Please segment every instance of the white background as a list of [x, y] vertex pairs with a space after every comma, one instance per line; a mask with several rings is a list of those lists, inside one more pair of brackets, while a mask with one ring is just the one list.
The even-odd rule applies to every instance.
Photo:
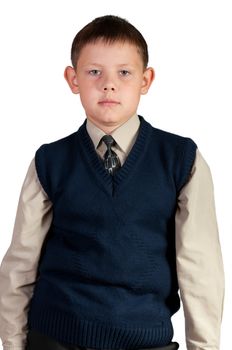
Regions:
[[[95, 17], [110, 14], [118, 15], [127, 19], [140, 30], [148, 42], [150, 55], [150, 65], [155, 68], [156, 78], [147, 96], [143, 96], [138, 112], [156, 127], [185, 136], [191, 137], [196, 143], [210, 167], [214, 182], [216, 208], [226, 276], [226, 292], [221, 340], [221, 350], [229, 350], [231, 342], [231, 313], [232, 309], [231, 252], [231, 220], [232, 180], [231, 153], [232, 149], [230, 120], [232, 116], [232, 13], [230, 1], [197, 0], [169, 1], [162, 0], [146, 1], [82, 1], [67, 0], [45, 1], [9, 0], [0, 2], [0, 41], [1, 45], [0, 66], [0, 149], [1, 169], [0, 174], [1, 196], [0, 247], [0, 260], [3, 257], [10, 243], [20, 190], [30, 162], [36, 150], [42, 143], [54, 141], [77, 130], [85, 118], [78, 96], [72, 94], [63, 77], [64, 67], [70, 64], [70, 51], [73, 38], [81, 28]], [[175, 333], [174, 339], [181, 344], [181, 349], [185, 349], [184, 317], [182, 309], [173, 318]]]

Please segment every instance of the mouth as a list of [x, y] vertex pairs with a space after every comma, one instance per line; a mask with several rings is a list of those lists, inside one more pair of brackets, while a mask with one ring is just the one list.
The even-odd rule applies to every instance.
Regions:
[[114, 106], [120, 104], [120, 102], [113, 100], [106, 99], [99, 101], [98, 104], [104, 106]]

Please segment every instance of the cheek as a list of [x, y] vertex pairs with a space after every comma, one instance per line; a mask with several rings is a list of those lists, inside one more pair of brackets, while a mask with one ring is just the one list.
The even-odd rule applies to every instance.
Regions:
[[84, 84], [83, 84], [79, 87], [80, 95], [82, 99], [83, 100], [87, 100], [91, 98], [92, 95], [93, 97], [95, 93], [95, 89], [92, 84], [89, 84], [85, 82]]
[[134, 100], [139, 98], [141, 93], [141, 89], [139, 85], [133, 85], [124, 89], [123, 95], [128, 95], [126, 96], [131, 98], [130, 99], [134, 101]]
[[132, 94], [136, 94], [140, 93], [141, 88], [142, 84], [141, 80], [138, 78], [136, 78], [134, 79], [129, 82], [126, 83], [124, 87], [126, 91], [127, 90]]
[[83, 90], [86, 96], [87, 95], [92, 95], [96, 94], [98, 89], [97, 88], [97, 83], [95, 82], [86, 82]]
[[98, 100], [98, 97], [93, 89], [86, 87], [81, 91], [80, 92], [80, 99], [83, 106], [86, 110], [89, 110], [93, 108], [96, 108], [96, 104]]

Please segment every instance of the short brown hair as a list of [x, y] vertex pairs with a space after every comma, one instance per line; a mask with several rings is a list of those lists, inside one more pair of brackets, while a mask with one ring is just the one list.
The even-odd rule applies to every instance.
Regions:
[[125, 19], [123, 19], [117, 16], [109, 15], [96, 18], [81, 29], [76, 35], [73, 41], [71, 51], [71, 59], [74, 69], [76, 69], [78, 59], [80, 55], [81, 50], [85, 45], [89, 43], [93, 43], [100, 39], [101, 39], [106, 43], [112, 43], [118, 41], [124, 42], [128, 42], [135, 45], [138, 49], [141, 56], [143, 63], [145, 69], [148, 63], [148, 51], [147, 44], [144, 38], [140, 32], [131, 24]]

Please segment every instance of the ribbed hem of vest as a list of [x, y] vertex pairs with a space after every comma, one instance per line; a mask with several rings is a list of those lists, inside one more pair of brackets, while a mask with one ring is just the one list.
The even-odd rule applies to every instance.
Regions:
[[151, 347], [165, 346], [170, 343], [173, 337], [173, 328], [170, 319], [160, 322], [153, 328], [146, 328], [127, 325], [115, 326], [107, 322], [102, 322], [99, 320], [90, 320], [78, 319], [76, 315], [65, 314], [65, 313], [58, 310], [44, 309], [40, 307], [40, 310], [36, 310], [36, 317], [30, 318], [29, 329], [33, 329], [61, 343], [68, 345], [81, 346], [96, 349], [135, 349]]

